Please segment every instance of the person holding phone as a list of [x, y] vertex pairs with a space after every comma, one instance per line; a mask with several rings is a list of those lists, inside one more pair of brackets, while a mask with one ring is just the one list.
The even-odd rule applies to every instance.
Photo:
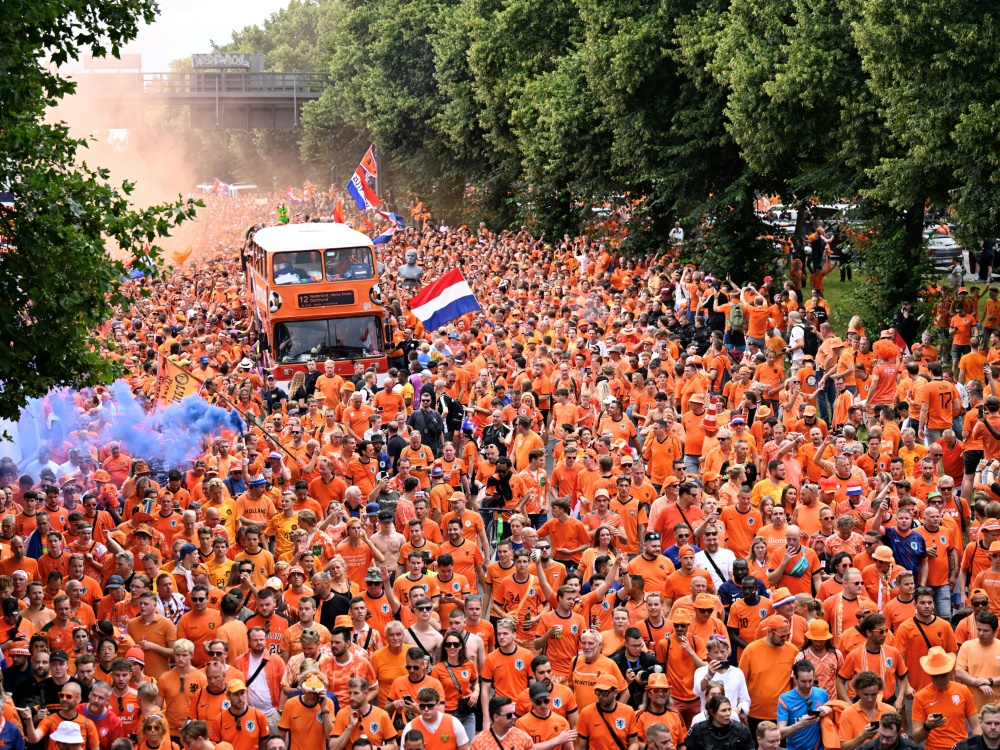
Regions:
[[830, 698], [824, 689], [814, 686], [815, 678], [815, 670], [812, 663], [803, 659], [794, 663], [792, 669], [794, 688], [779, 697], [777, 708], [777, 727], [787, 750], [817, 750], [822, 747], [822, 735], [820, 725], [821, 717], [829, 714], [832, 710], [825, 705]]
[[925, 744], [926, 750], [949, 750], [956, 744], [968, 738], [965, 727], [968, 721], [971, 736], [981, 735], [980, 721], [970, 689], [952, 680], [952, 675], [956, 662], [956, 654], [946, 652], [941, 646], [933, 646], [926, 655], [919, 659], [921, 667], [931, 680], [931, 684], [917, 691], [913, 700], [911, 737], [916, 742]]
[[866, 670], [857, 673], [852, 679], [851, 685], [858, 700], [844, 709], [838, 722], [841, 750], [855, 750], [878, 736], [878, 724], [882, 716], [894, 710], [892, 706], [880, 700], [879, 696], [885, 686], [881, 677], [873, 671]]

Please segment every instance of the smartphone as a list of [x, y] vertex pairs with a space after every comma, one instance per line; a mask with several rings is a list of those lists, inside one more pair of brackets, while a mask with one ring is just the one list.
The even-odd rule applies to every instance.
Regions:
[[879, 726], [879, 721], [873, 721], [868, 724], [870, 731], [877, 731], [877, 730]]
[[943, 715], [939, 713], [933, 713], [928, 716], [928, 718], [937, 721], [942, 719]]
[[807, 713], [808, 713], [808, 716], [813, 717], [817, 717], [821, 714], [820, 713], [818, 709], [809, 709]]

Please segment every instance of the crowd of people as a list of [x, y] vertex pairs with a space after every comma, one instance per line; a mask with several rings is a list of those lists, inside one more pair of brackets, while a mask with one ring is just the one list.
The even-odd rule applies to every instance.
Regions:
[[[961, 287], [946, 291], [935, 317], [920, 323], [906, 305], [892, 328], [870, 332], [858, 317], [838, 336], [823, 292], [800, 277], [736, 285], [672, 256], [621, 257], [614, 220], [598, 234], [554, 240], [479, 228], [411, 227], [380, 248], [390, 351], [388, 371], [336, 375], [334, 362], [310, 362], [286, 390], [277, 386], [260, 347], [241, 273], [240, 244], [261, 205], [210, 199], [215, 245], [161, 279], [128, 282], [146, 291], [98, 332], [101, 347], [122, 364], [126, 390], [151, 412], [157, 367], [168, 360], [206, 381], [200, 398], [246, 416], [243, 431], [227, 426], [194, 438], [186, 460], [174, 463], [114, 437], [123, 390], [101, 387], [52, 399], [40, 449], [18, 462], [0, 459], [0, 591], [3, 688], [0, 742], [62, 750], [293, 750], [391, 748], [406, 750], [714, 750], [718, 748], [881, 750], [1000, 749], [1000, 397], [1000, 305], [992, 288], [982, 301]], [[459, 266], [482, 308], [430, 332], [414, 317], [392, 271], [416, 248], [427, 282]]]

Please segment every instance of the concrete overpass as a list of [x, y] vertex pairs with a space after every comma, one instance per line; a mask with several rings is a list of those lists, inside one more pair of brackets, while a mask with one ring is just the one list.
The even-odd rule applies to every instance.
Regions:
[[63, 100], [55, 110], [55, 116], [92, 129], [139, 128], [144, 126], [146, 108], [162, 106], [189, 106], [191, 126], [198, 129], [296, 128], [301, 126], [301, 110], [304, 103], [318, 99], [329, 82], [327, 73], [295, 72], [291, 73], [196, 70], [170, 73], [94, 72], [75, 73], [69, 77], [77, 83], [77, 94]]

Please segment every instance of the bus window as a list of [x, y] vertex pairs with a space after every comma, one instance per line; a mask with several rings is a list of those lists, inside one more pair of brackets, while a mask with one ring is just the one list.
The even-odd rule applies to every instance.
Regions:
[[324, 258], [327, 281], [370, 279], [374, 277], [374, 267], [370, 248], [362, 247], [360, 248], [330, 249], [325, 251]]
[[322, 269], [320, 252], [316, 250], [294, 252], [279, 252], [274, 254], [272, 259], [274, 284], [279, 285], [317, 283], [322, 281]]
[[360, 358], [381, 356], [384, 351], [382, 329], [376, 316], [358, 316], [360, 317], [311, 320], [292, 320], [277, 322], [273, 328], [278, 361], [282, 363], [297, 363], [320, 357], [343, 358]]

